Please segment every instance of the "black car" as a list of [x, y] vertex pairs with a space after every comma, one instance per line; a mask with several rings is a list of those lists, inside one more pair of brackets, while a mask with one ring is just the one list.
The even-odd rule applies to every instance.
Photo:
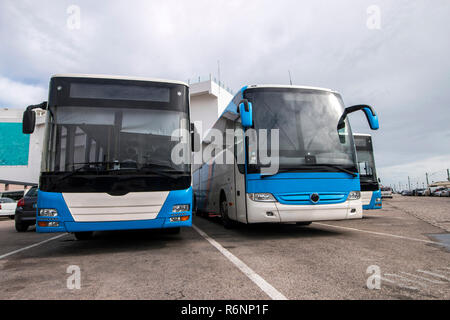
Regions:
[[23, 198], [18, 201], [17, 206], [15, 213], [15, 227], [18, 232], [23, 232], [27, 231], [28, 227], [36, 223], [36, 214], [38, 189], [36, 185], [30, 189], [24, 196]]

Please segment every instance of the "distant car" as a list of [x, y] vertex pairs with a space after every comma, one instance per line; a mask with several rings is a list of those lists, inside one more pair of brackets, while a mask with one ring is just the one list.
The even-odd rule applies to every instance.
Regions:
[[23, 232], [27, 231], [28, 227], [35, 224], [36, 222], [37, 199], [38, 189], [37, 187], [33, 187], [25, 194], [24, 198], [20, 199], [18, 203], [17, 202], [17, 207], [15, 213], [15, 227], [18, 232]]
[[415, 189], [414, 191], [414, 195], [417, 196], [424, 196], [425, 194], [425, 189]]
[[425, 196], [426, 190], [427, 189], [418, 189], [417, 194], [419, 196]]
[[413, 194], [413, 192], [409, 190], [403, 190], [401, 194], [403, 196], [412, 196]]
[[437, 188], [432, 194], [432, 196], [440, 197], [442, 192], [443, 191], [447, 188]]
[[450, 195], [450, 189], [448, 188], [444, 188], [446, 189], [442, 189], [439, 193], [439, 196], [442, 197], [449, 197]]
[[382, 187], [381, 190], [381, 197], [384, 198], [393, 198], [392, 189], [389, 187]]
[[13, 199], [8, 198], [4, 197], [6, 198], [0, 198], [0, 216], [7, 216], [11, 218], [14, 217], [15, 212], [17, 204], [16, 203]]

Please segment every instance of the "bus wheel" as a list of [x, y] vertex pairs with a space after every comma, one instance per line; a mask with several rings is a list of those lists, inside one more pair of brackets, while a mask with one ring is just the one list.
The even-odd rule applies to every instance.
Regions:
[[313, 222], [309, 222], [308, 221], [304, 222], [296, 222], [296, 225], [299, 226], [307, 226], [311, 224]]
[[167, 234], [179, 234], [181, 229], [180, 227], [176, 227], [174, 228], [170, 228], [164, 229], [164, 232]]
[[221, 200], [220, 207], [221, 218], [223, 225], [226, 229], [231, 229], [233, 226], [233, 221], [230, 220], [228, 216], [228, 204], [226, 198], [223, 196]]
[[89, 232], [75, 232], [74, 234], [76, 239], [80, 241], [86, 240], [90, 240], [93, 236], [93, 232], [91, 231]]

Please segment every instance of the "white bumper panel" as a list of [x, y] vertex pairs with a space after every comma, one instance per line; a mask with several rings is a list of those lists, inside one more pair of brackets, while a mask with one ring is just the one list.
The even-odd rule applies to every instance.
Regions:
[[15, 208], [14, 210], [10, 209], [3, 209], [5, 210], [0, 210], [0, 216], [8, 216], [15, 215]]
[[162, 207], [169, 193], [167, 190], [163, 192], [149, 192], [129, 193], [123, 196], [112, 196], [106, 193], [63, 193], [63, 196], [70, 211], [75, 222], [95, 222], [118, 221], [150, 220], [156, 218]]
[[361, 191], [361, 196], [362, 204], [365, 205], [369, 205], [371, 201], [372, 197], [373, 191], [363, 191], [362, 193]]
[[[355, 219], [362, 218], [362, 200], [356, 200], [348, 201], [338, 204], [316, 205], [287, 205], [276, 202], [257, 202], [250, 200], [247, 196], [248, 223], [263, 223], [278, 222], [285, 223], [294, 222], [313, 221], [336, 220]], [[266, 212], [272, 212], [274, 216], [268, 216]], [[355, 212], [351, 213], [353, 208]]]

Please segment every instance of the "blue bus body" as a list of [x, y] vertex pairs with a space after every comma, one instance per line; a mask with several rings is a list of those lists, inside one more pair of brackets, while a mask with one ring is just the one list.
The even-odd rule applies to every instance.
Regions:
[[[223, 150], [216, 152], [193, 172], [195, 201], [198, 212], [221, 217], [226, 226], [231, 220], [243, 223], [308, 223], [314, 221], [354, 219], [362, 218], [362, 203], [360, 197], [360, 180], [356, 165], [356, 155], [350, 127], [347, 121], [342, 132], [336, 129], [340, 115], [345, 111], [338, 93], [326, 89], [290, 86], [252, 86], [243, 88], [232, 100], [212, 129], [225, 132], [225, 128], [235, 130], [234, 143], [225, 142]], [[246, 136], [250, 129], [277, 129], [280, 128], [280, 164], [277, 173], [266, 174], [257, 160], [251, 162], [257, 151], [251, 149], [251, 137]], [[308, 115], [311, 109], [307, 109], [303, 100], [309, 102], [322, 99], [333, 104], [329, 123], [318, 123], [317, 133], [309, 130], [310, 119], [321, 119], [316, 114]], [[330, 150], [319, 141], [314, 141], [314, 136], [322, 134], [320, 126], [325, 126], [325, 131], [334, 137], [330, 147], [340, 150]], [[253, 124], [251, 128], [243, 128], [242, 110], [248, 101], [251, 107]], [[202, 149], [208, 148], [214, 144], [216, 139], [206, 136]], [[299, 134], [294, 138], [309, 140], [301, 147], [300, 143], [292, 147], [296, 143], [289, 141], [295, 134]], [[334, 151], [338, 156], [331, 156], [325, 162], [321, 162], [321, 154]], [[245, 153], [245, 162], [241, 165], [237, 159], [240, 153]], [[223, 164], [222, 159], [233, 159], [234, 163]], [[308, 129], [308, 133], [297, 131], [302, 126]], [[309, 149], [303, 146], [316, 144], [320, 145]], [[343, 168], [337, 165], [342, 157]], [[245, 134], [238, 133], [240, 129], [244, 129]], [[323, 106], [325, 113], [328, 106]]]
[[[76, 222], [64, 198], [62, 193], [58, 193], [38, 191], [38, 201], [37, 205], [38, 209], [47, 208], [57, 209], [58, 213], [57, 217], [47, 217], [37, 216], [36, 227], [36, 231], [41, 233], [58, 232], [67, 232], [71, 233], [76, 232], [97, 231], [120, 230], [143, 229], [160, 229], [167, 228], [188, 227], [192, 227], [192, 209], [184, 212], [174, 213], [172, 211], [173, 206], [182, 203], [191, 204], [193, 196], [192, 191], [192, 187], [188, 188], [190, 189], [171, 191], [164, 202], [161, 209], [158, 213], [156, 218], [147, 220], [130, 220], [95, 222]], [[49, 226], [41, 227], [38, 222], [57, 222], [58, 226], [53, 227]], [[190, 218], [186, 221], [170, 221], [170, 219], [178, 216], [189, 216]]]
[[363, 205], [363, 209], [365, 210], [382, 209], [382, 203], [381, 190], [379, 190], [371, 192], [370, 204]]
[[[51, 78], [49, 100], [46, 104], [47, 120], [37, 205], [36, 231], [41, 233], [60, 232], [71, 232], [77, 236], [98, 231], [138, 229], [171, 229], [176, 232], [180, 227], [192, 227], [192, 205], [193, 195], [190, 159], [190, 139], [183, 140], [184, 131], [189, 135], [189, 87], [181, 82], [139, 78], [75, 75], [58, 75]], [[175, 165], [171, 158], [172, 147], [181, 143], [184, 148], [185, 161]], [[179, 135], [173, 138], [173, 131], [180, 131]]]

